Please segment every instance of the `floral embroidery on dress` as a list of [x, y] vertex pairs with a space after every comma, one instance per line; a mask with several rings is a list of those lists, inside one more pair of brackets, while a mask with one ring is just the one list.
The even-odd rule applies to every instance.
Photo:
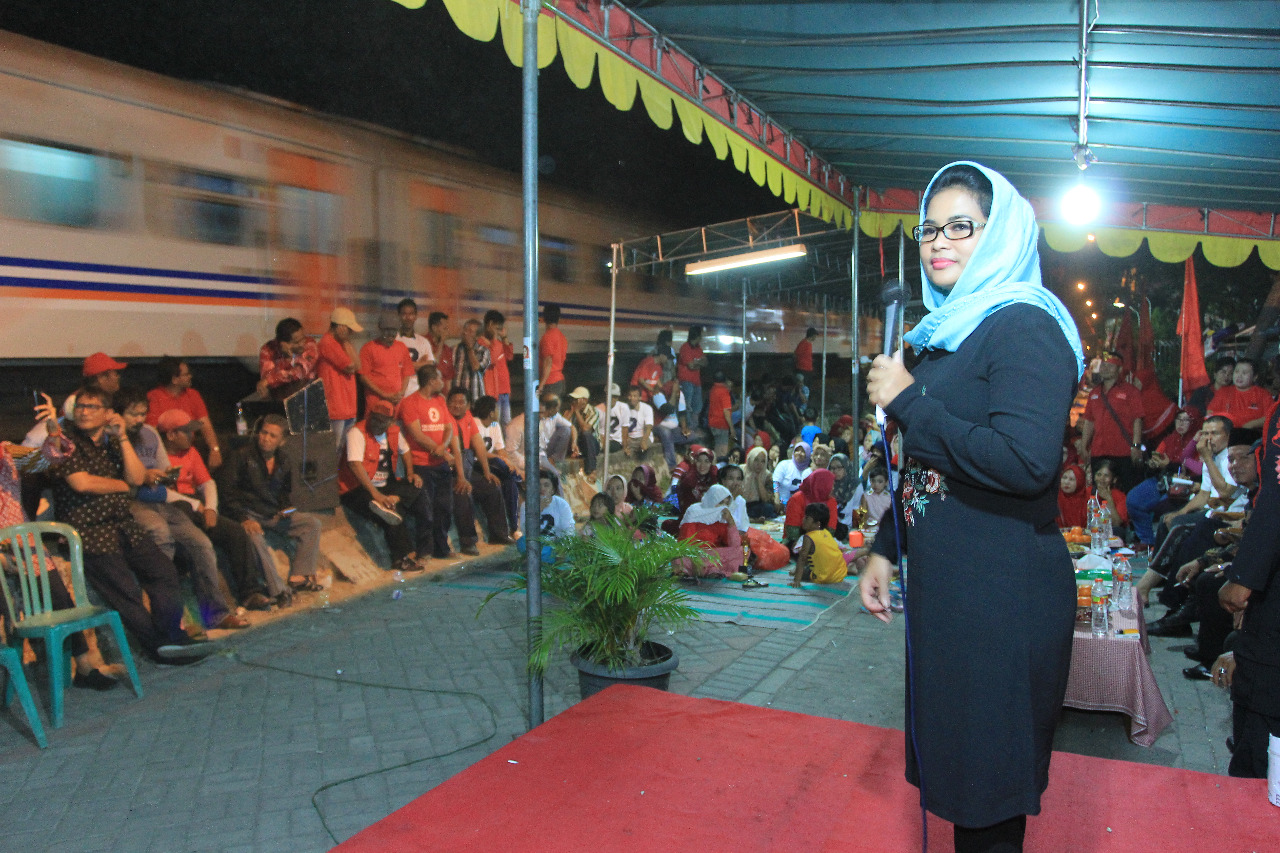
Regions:
[[945, 500], [947, 489], [945, 478], [942, 474], [932, 468], [925, 468], [913, 459], [908, 459], [908, 465], [904, 475], [903, 498], [903, 509], [905, 522], [914, 527], [916, 514], [924, 515], [932, 495], [937, 495], [939, 500]]

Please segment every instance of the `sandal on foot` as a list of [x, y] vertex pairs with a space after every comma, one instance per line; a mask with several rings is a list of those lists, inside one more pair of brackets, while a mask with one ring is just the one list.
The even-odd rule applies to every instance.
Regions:
[[748, 577], [742, 584], [742, 589], [751, 589], [768, 587], [769, 583], [763, 583], [753, 577]]
[[325, 588], [312, 578], [304, 578], [302, 581], [289, 583], [291, 587], [294, 591], [301, 592], [317, 592], [321, 591]]

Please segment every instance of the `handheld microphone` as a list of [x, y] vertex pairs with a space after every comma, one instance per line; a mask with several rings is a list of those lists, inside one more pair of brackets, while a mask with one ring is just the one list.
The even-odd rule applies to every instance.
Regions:
[[[898, 333], [899, 321], [909, 295], [909, 287], [903, 279], [885, 282], [881, 291], [881, 300], [885, 307], [885, 315], [883, 335], [884, 345], [883, 354], [891, 358], [900, 347], [900, 342]], [[876, 418], [883, 435], [886, 419], [883, 410], [877, 405]], [[890, 458], [886, 446], [886, 461]]]
[[901, 347], [898, 332], [899, 322], [906, 303], [910, 296], [909, 287], [903, 279], [886, 282], [883, 286], [881, 292], [881, 300], [885, 307], [884, 348], [884, 355], [891, 356]]

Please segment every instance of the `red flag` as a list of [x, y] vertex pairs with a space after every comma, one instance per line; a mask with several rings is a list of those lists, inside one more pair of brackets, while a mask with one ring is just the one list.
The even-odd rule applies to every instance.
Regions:
[[1190, 256], [1186, 261], [1185, 268], [1184, 291], [1181, 310], [1176, 329], [1181, 339], [1181, 366], [1182, 394], [1184, 398], [1197, 389], [1209, 385], [1210, 381], [1205, 365], [1198, 295], [1193, 260]]

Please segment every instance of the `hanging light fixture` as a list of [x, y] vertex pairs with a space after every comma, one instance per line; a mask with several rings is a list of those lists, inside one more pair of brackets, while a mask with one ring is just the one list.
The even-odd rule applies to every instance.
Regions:
[[1088, 84], [1087, 79], [1088, 65], [1087, 61], [1089, 34], [1093, 26], [1088, 22], [1088, 0], [1080, 0], [1078, 107], [1076, 119], [1077, 140], [1072, 149], [1072, 158], [1080, 173], [1079, 182], [1065, 193], [1061, 201], [1061, 211], [1065, 220], [1072, 225], [1083, 226], [1095, 220], [1101, 211], [1101, 200], [1098, 195], [1084, 180], [1084, 173], [1097, 159], [1088, 144], [1087, 136], [1088, 120]]
[[805, 244], [794, 244], [769, 249], [739, 254], [726, 257], [689, 263], [685, 269], [686, 275], [699, 275], [802, 257], [808, 253]]

